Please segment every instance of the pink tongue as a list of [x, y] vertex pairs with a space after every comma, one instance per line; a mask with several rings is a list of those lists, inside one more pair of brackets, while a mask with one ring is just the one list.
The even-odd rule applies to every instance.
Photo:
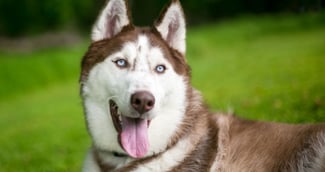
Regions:
[[120, 134], [121, 143], [125, 151], [131, 156], [135, 158], [139, 158], [145, 156], [148, 150], [149, 145], [148, 140], [148, 120], [145, 119], [135, 118], [122, 117], [122, 131]]

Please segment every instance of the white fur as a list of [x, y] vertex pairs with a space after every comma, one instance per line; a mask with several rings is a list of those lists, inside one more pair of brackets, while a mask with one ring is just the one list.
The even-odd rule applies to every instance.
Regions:
[[321, 170], [325, 170], [325, 145], [324, 147], [325, 143], [325, 132], [322, 132], [318, 134], [318, 136], [315, 147], [314, 149], [315, 149], [318, 155], [318, 156], [315, 161], [316, 167], [317, 170], [318, 168], [321, 172]]
[[230, 122], [228, 117], [223, 115], [219, 115], [217, 121], [217, 125], [219, 126], [218, 141], [218, 152], [213, 164], [212, 165], [210, 169], [210, 172], [222, 171], [223, 170], [223, 163], [224, 157], [226, 157], [227, 146], [229, 143], [229, 138], [230, 138], [229, 134]]
[[[151, 46], [146, 35], [142, 35], [134, 42], [126, 42], [120, 51], [111, 55], [104, 61], [95, 65], [89, 74], [88, 78], [83, 84], [83, 94], [87, 123], [95, 146], [101, 150], [123, 152], [117, 140], [117, 133], [113, 125], [109, 109], [109, 99], [113, 99], [117, 104], [121, 113], [130, 116], [134, 115], [130, 103], [130, 96], [137, 91], [150, 91], [154, 96], [156, 101], [153, 109], [147, 113], [152, 120], [149, 129], [149, 155], [165, 150], [170, 139], [180, 125], [185, 111], [186, 103], [185, 96], [186, 84], [182, 76], [180, 76], [174, 71], [172, 66], [164, 57], [163, 53], [159, 47]], [[120, 58], [126, 59], [130, 65], [135, 67], [127, 69], [120, 69], [113, 61]], [[155, 67], [163, 63], [167, 69], [163, 74], [155, 73]]]
[[[316, 152], [316, 156], [310, 156], [310, 150], [307, 149], [303, 151], [298, 155], [300, 155], [300, 159], [297, 164], [290, 164], [292, 169], [296, 170], [298, 172], [324, 172], [321, 170], [324, 170], [325, 166], [325, 146], [324, 148], [325, 142], [325, 134], [324, 132], [320, 132], [317, 136], [315, 140], [311, 140], [313, 145], [312, 149]], [[308, 166], [305, 165], [308, 164]]]
[[[96, 22], [96, 23], [93, 27], [91, 38], [92, 38], [92, 41], [98, 41], [104, 39], [113, 37], [115, 35], [121, 31], [123, 27], [129, 25], [130, 21], [127, 14], [127, 8], [126, 4], [124, 0], [109, 0], [108, 3], [103, 10], [100, 15]], [[113, 19], [115, 18], [116, 20]]]
[[95, 160], [94, 156], [93, 158], [92, 150], [89, 150], [87, 153], [87, 155], [84, 161], [84, 162], [82, 170], [84, 172], [99, 172], [101, 171]]
[[187, 139], [180, 140], [176, 145], [166, 152], [164, 153], [160, 156], [156, 158], [151, 161], [140, 166], [136, 169], [131, 171], [134, 172], [159, 172], [168, 171], [179, 164], [188, 154], [189, 152], [193, 150], [193, 144], [189, 138], [185, 138]]
[[169, 45], [183, 54], [185, 54], [186, 48], [186, 44], [185, 40], [186, 36], [186, 25], [184, 16], [182, 8], [179, 3], [172, 3], [169, 7], [162, 20], [156, 27], [159, 32]]
[[[122, 150], [117, 142], [112, 142], [112, 138], [116, 139], [117, 133], [112, 123], [112, 119], [109, 113], [109, 107], [108, 100], [113, 97], [112, 92], [115, 90], [109, 90], [109, 85], [107, 85], [113, 77], [109, 73], [109, 69], [107, 68], [106, 61], [99, 64], [89, 73], [88, 80], [84, 83], [83, 92], [85, 111], [86, 115], [86, 119], [90, 133], [93, 138], [94, 144], [99, 148], [105, 150], [111, 150], [122, 151]], [[112, 82], [109, 84], [113, 84]]]

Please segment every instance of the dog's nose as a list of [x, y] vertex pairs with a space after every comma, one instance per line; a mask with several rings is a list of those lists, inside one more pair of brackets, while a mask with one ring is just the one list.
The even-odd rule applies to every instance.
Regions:
[[131, 100], [131, 104], [134, 109], [141, 114], [147, 112], [153, 108], [155, 103], [155, 99], [153, 95], [150, 93], [146, 91], [140, 91], [133, 94], [132, 93]]

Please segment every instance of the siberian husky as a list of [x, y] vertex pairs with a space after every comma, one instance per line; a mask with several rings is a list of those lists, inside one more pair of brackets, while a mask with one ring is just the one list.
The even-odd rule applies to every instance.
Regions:
[[281, 171], [300, 172], [306, 171], [325, 172], [325, 124], [309, 125], [310, 124], [298, 125], [282, 124], [267, 122], [259, 122], [242, 119], [232, 115], [213, 113], [209, 112], [202, 100], [200, 93], [190, 85], [190, 70], [185, 58], [186, 49], [185, 45], [186, 31], [183, 10], [178, 0], [172, 0], [163, 11], [161, 15], [152, 27], [137, 27], [132, 24], [127, 2], [123, 0], [109, 0], [97, 20], [92, 31], [92, 43], [82, 61], [82, 68], [80, 80], [86, 123], [93, 142], [84, 162], [83, 171], [88, 172], [111, 171], [122, 172], [126, 171], [141, 172], [181, 171], [204, 172], [208, 171], [237, 172], [262, 172], [266, 171], [275, 172]]

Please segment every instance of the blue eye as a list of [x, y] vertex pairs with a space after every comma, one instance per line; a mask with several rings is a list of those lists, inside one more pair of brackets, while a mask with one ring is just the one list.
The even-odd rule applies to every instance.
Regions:
[[158, 73], [164, 73], [164, 72], [166, 69], [167, 68], [163, 65], [158, 65], [157, 67], [156, 65], [155, 71]]
[[120, 60], [116, 60], [115, 63], [118, 67], [124, 68], [127, 67], [127, 61], [123, 59], [118, 59]]

